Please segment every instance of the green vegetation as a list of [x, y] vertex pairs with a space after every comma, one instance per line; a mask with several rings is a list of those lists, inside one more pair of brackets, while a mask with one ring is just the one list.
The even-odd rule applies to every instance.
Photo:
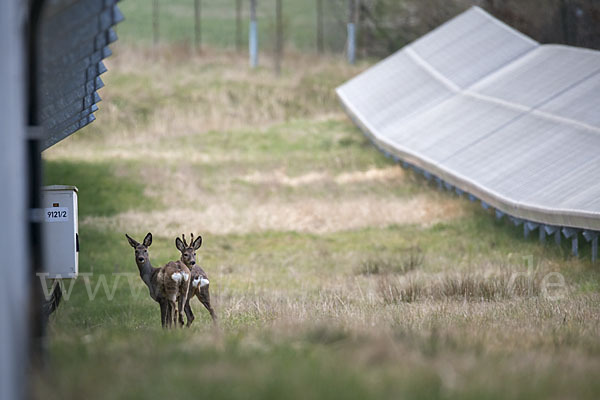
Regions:
[[46, 170], [45, 184], [49, 185], [58, 184], [62, 182], [69, 182], [77, 186], [79, 193], [79, 217], [84, 218], [91, 215], [106, 216], [133, 209], [150, 210], [158, 206], [159, 202], [144, 197], [145, 184], [135, 172], [131, 172], [137, 168], [132, 164], [128, 165], [111, 162], [96, 162], [48, 161], [45, 166]]
[[[332, 89], [367, 66], [349, 67], [339, 60], [297, 54], [277, 80], [269, 70], [247, 71], [244, 57], [222, 52], [196, 56], [173, 46], [153, 52], [117, 44], [115, 56], [109, 60], [98, 121], [45, 152], [47, 183], [78, 185], [80, 192], [80, 278], [74, 282], [67, 299], [50, 319], [50, 367], [37, 377], [33, 395], [46, 399], [151, 399], [208, 397], [213, 399], [402, 398], [462, 399], [467, 398], [597, 398], [600, 393], [597, 372], [600, 368], [599, 271], [586, 257], [571, 259], [566, 242], [562, 248], [522, 239], [522, 230], [456, 195], [442, 191], [380, 155], [340, 111]], [[197, 318], [191, 329], [167, 331], [160, 330], [159, 311], [140, 279], [124, 232], [139, 240], [150, 230], [155, 237], [149, 255], [155, 266], [179, 257], [173, 239], [184, 232], [202, 234], [204, 241], [197, 257], [210, 276], [212, 300], [221, 321], [216, 329], [197, 300], [192, 302]], [[543, 290], [542, 281], [550, 273], [561, 273], [564, 285]], [[512, 292], [508, 281], [518, 272]], [[88, 297], [99, 284], [94, 300]]]
[[[236, 47], [236, 0], [202, 0], [202, 29], [202, 41], [204, 46], [232, 48]], [[186, 43], [192, 45], [195, 39], [194, 14], [194, 0], [159, 0], [159, 43]], [[314, 1], [283, 0], [286, 46], [297, 49], [316, 51], [316, 8]], [[122, 41], [130, 43], [153, 43], [153, 14], [152, 3], [145, 0], [129, 0], [118, 5], [126, 17], [126, 22], [118, 26], [118, 33]], [[324, 19], [327, 36], [325, 45], [329, 48], [342, 52], [345, 37], [345, 29], [346, 3], [342, 1], [324, 1]], [[275, 0], [260, 0], [258, 4], [257, 16], [259, 31], [259, 44], [262, 50], [270, 51], [274, 48], [275, 18]], [[242, 48], [247, 49], [249, 12], [249, 1], [245, 0], [242, 3], [242, 20], [241, 28]]]

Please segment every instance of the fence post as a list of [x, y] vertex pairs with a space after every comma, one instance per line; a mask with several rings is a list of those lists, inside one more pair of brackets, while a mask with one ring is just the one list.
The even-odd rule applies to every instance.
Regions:
[[242, 48], [242, 22], [241, 18], [242, 8], [242, 0], [235, 0], [236, 4], [236, 32], [235, 36], [236, 44], [236, 49], [239, 53], [240, 52]]
[[201, 38], [202, 40], [201, 33], [201, 0], [194, 0], [195, 10], [195, 46], [197, 51], [201, 51]]
[[276, 29], [275, 52], [275, 70], [278, 77], [281, 73], [281, 67], [283, 52], [283, 28], [282, 5], [282, 0], [276, 0], [275, 6], [276, 8]]
[[348, 0], [348, 13], [347, 36], [347, 57], [350, 64], [355, 64], [356, 39], [356, 26], [355, 21], [356, 9], [354, 0]]
[[154, 45], [157, 45], [159, 41], [159, 17], [158, 19], [159, 11], [159, 5], [158, 0], [153, 0], [153, 41]]
[[249, 39], [250, 67], [255, 68], [258, 66], [258, 36], [257, 27], [256, 12], [257, 0], [250, 0], [250, 16]]
[[323, 20], [323, 0], [316, 0], [316, 12], [317, 34], [317, 50], [319, 54], [322, 54], [324, 50], [324, 43]]

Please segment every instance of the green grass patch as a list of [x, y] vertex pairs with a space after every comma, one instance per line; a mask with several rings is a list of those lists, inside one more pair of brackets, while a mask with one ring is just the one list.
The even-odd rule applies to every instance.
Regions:
[[[232, 48], [236, 46], [236, 13], [234, 1], [211, 0], [202, 0], [202, 41], [205, 46]], [[316, 51], [316, 3], [309, 1], [283, 0], [283, 9], [284, 35], [286, 44], [298, 49]], [[190, 0], [171, 0], [159, 2], [159, 43], [186, 43], [192, 45], [195, 39], [194, 14], [194, 2]], [[153, 43], [153, 31], [152, 4], [142, 0], [129, 0], [119, 5], [126, 19], [117, 27], [120, 40], [130, 42]], [[324, 22], [326, 27], [326, 48], [337, 51], [343, 51], [345, 36], [345, 27], [338, 16], [346, 12], [345, 3], [339, 2], [324, 2], [325, 8]], [[259, 48], [271, 52], [274, 47], [275, 23], [275, 0], [258, 1]], [[248, 48], [249, 2], [243, 1], [241, 38], [243, 49]]]
[[79, 217], [83, 218], [87, 216], [107, 216], [133, 209], [140, 210], [150, 210], [159, 207], [159, 202], [144, 195], [145, 185], [138, 175], [132, 172], [135, 166], [116, 165], [109, 162], [95, 163], [87, 162], [53, 161], [44, 162], [44, 185], [70, 185], [78, 187], [78, 195]]

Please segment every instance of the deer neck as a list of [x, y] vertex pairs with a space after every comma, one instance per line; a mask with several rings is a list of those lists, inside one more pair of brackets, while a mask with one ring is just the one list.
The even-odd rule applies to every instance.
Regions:
[[183, 255], [182, 256], [180, 259], [180, 262], [187, 266], [190, 270], [191, 270], [190, 266], [186, 263], [184, 262]]
[[155, 268], [151, 264], [149, 260], [145, 260], [147, 261], [143, 264], [138, 264], [138, 268], [140, 273], [140, 277], [149, 289], [152, 297], [154, 298], [155, 289], [155, 285], [152, 278], [155, 276], [154, 272]]

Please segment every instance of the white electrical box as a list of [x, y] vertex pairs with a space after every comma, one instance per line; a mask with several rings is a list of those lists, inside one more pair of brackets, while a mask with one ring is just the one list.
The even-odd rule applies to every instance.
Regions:
[[79, 238], [78, 233], [78, 203], [77, 188], [73, 186], [54, 185], [42, 188], [43, 236], [43, 246], [46, 271], [50, 279], [76, 278], [78, 273]]

